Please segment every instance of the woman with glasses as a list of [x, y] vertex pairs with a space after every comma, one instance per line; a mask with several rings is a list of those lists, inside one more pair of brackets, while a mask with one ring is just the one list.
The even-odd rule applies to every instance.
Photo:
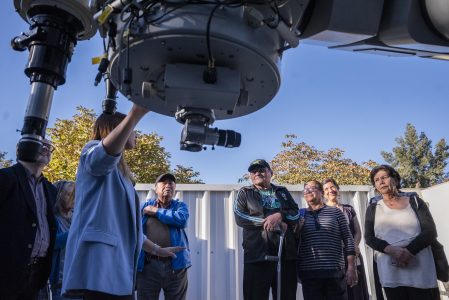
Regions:
[[328, 178], [323, 181], [324, 196], [326, 199], [326, 205], [339, 208], [344, 214], [349, 226], [352, 235], [354, 239], [356, 256], [356, 266], [358, 277], [358, 283], [352, 287], [348, 286], [348, 300], [368, 300], [369, 298], [365, 273], [362, 256], [361, 257], [359, 246], [362, 235], [359, 223], [355, 210], [351, 205], [340, 203], [340, 187], [334, 179]]
[[436, 240], [437, 233], [434, 221], [425, 202], [415, 195], [400, 194], [401, 177], [395, 169], [387, 165], [381, 165], [374, 168], [370, 174], [371, 183], [383, 198], [376, 203], [371, 204], [367, 209], [365, 221], [365, 236], [366, 244], [375, 250], [375, 258], [380, 281], [388, 300], [410, 300], [414, 299], [427, 300], [440, 299], [437, 287], [436, 272], [430, 244]]
[[[299, 258], [298, 267], [298, 275], [301, 281], [302, 285], [303, 296], [305, 300], [325, 300], [329, 299], [338, 300], [347, 300], [347, 285], [352, 286], [357, 284], [357, 274], [355, 266], [355, 254], [354, 241], [345, 217], [342, 211], [338, 208], [326, 205], [323, 200], [323, 185], [319, 182], [314, 180], [306, 183], [304, 187], [304, 198], [308, 205], [308, 209], [303, 209], [300, 214], [304, 216], [303, 223], [300, 234]], [[345, 268], [345, 261], [343, 255], [347, 256], [348, 268]], [[342, 242], [345, 247], [342, 247]]]

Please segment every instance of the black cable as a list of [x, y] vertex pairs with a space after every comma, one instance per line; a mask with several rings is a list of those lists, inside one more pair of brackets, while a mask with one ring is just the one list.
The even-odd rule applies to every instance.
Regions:
[[132, 21], [135, 18], [133, 17], [132, 17], [129, 22], [128, 27], [127, 44], [127, 56], [126, 67], [129, 68], [130, 54], [130, 48], [129, 50], [130, 43], [129, 45], [130, 37], [130, 28]]
[[209, 65], [210, 67], [214, 67], [214, 60], [211, 47], [210, 40], [210, 31], [211, 23], [213, 16], [215, 12], [222, 4], [221, 3], [217, 3], [209, 15], [208, 22], [207, 20], [206, 37], [206, 42], [208, 53]]
[[[121, 67], [121, 51], [123, 47], [123, 44], [124, 34], [127, 28], [129, 30], [130, 24], [131, 19], [129, 19], [124, 26], [120, 36], [120, 40], [119, 44], [118, 55], [117, 68], [118, 72], [118, 81], [121, 85], [122, 81], [122, 75], [120, 71]], [[128, 31], [128, 36], [129, 34], [129, 32]]]

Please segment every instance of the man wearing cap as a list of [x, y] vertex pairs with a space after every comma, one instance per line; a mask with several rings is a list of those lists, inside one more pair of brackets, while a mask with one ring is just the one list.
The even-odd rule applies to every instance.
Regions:
[[191, 267], [190, 253], [187, 236], [185, 232], [189, 215], [188, 206], [183, 202], [173, 198], [176, 187], [176, 179], [174, 174], [166, 173], [161, 175], [156, 179], [155, 188], [157, 199], [147, 199], [142, 209], [142, 222], [144, 234], [154, 242], [162, 247], [178, 246], [185, 247], [185, 249], [177, 253], [175, 258], [165, 258], [153, 255], [142, 250], [139, 259], [137, 281], [138, 300], [155, 300], [159, 299], [160, 290], [163, 289], [165, 299], [170, 300], [186, 299], [188, 282], [187, 277], [187, 268]]
[[57, 192], [55, 187], [42, 175], [42, 171], [50, 161], [53, 147], [48, 140], [44, 140], [42, 149], [35, 162], [20, 160], [20, 153], [18, 152], [17, 164], [0, 170], [0, 299], [16, 300], [21, 299], [25, 300], [36, 299], [39, 289], [45, 285], [50, 274], [52, 250], [55, 241], [56, 227], [53, 208]]
[[298, 206], [286, 188], [271, 184], [272, 170], [269, 164], [263, 159], [257, 159], [251, 163], [248, 169], [252, 185], [240, 189], [234, 203], [234, 213], [237, 225], [243, 228], [244, 269], [243, 282], [243, 294], [245, 300], [255, 299], [260, 300], [269, 299], [270, 287], [275, 300], [277, 289], [276, 262], [266, 261], [266, 256], [277, 256], [279, 244], [280, 230], [285, 231], [285, 241], [282, 254], [281, 267], [281, 299], [287, 300], [296, 298], [297, 281], [296, 272], [296, 256], [297, 244], [292, 228], [297, 224], [299, 219]]

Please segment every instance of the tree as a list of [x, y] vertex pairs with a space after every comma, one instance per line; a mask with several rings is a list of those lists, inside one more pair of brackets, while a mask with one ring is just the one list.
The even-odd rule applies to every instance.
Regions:
[[154, 182], [160, 174], [168, 172], [170, 164], [169, 162], [170, 154], [159, 144], [163, 138], [154, 133], [148, 134], [144, 134], [138, 131], [137, 134], [137, 141], [136, 148], [130, 151], [125, 152], [126, 160], [130, 168], [136, 182]]
[[52, 155], [52, 159], [45, 171], [46, 177], [52, 182], [59, 180], [75, 180], [76, 171], [78, 164], [81, 151], [85, 144], [89, 141], [92, 129], [96, 116], [93, 110], [81, 106], [77, 108], [77, 113], [70, 119], [57, 119], [53, 128], [48, 128], [47, 131], [48, 135], [55, 147], [55, 150]]
[[7, 152], [0, 152], [0, 168], [5, 168], [11, 166], [13, 163], [13, 161], [9, 159], [6, 158]]
[[177, 179], [177, 183], [202, 184], [204, 183], [201, 179], [197, 178], [200, 174], [200, 173], [193, 170], [192, 167], [185, 167], [181, 165], [176, 165], [176, 167], [173, 171], [173, 173]]
[[344, 158], [344, 150], [337, 148], [333, 148], [327, 151], [322, 151], [317, 149], [313, 146], [309, 145], [304, 142], [296, 142], [297, 136], [293, 134], [285, 135], [286, 141], [282, 143], [282, 151], [276, 155], [271, 164], [274, 174], [273, 180], [281, 184], [295, 184], [304, 183], [313, 180], [321, 181], [327, 178], [333, 178], [340, 184], [369, 184], [369, 173], [372, 167], [377, 165], [374, 161], [370, 161], [359, 164], [347, 158]]
[[386, 162], [396, 169], [401, 174], [403, 187], [419, 187], [423, 188], [449, 180], [449, 174], [444, 172], [447, 165], [447, 160], [449, 157], [449, 147], [443, 138], [435, 145], [435, 151], [432, 153], [432, 141], [422, 132], [418, 135], [416, 129], [412, 124], [408, 123], [403, 137], [396, 138], [397, 146], [393, 148], [392, 152], [388, 152], [382, 151], [381, 154]]
[[[63, 179], [68, 180], [75, 180], [76, 171], [78, 164], [81, 151], [85, 144], [89, 141], [93, 125], [96, 119], [96, 116], [93, 110], [82, 107], [77, 107], [77, 113], [70, 119], [57, 119], [53, 128], [48, 128], [48, 134], [52, 142], [55, 146], [51, 161], [45, 172], [47, 178], [52, 182]], [[155, 133], [145, 134], [141, 132], [137, 132], [137, 145], [135, 149], [126, 152], [125, 157], [136, 182], [154, 182], [158, 175], [169, 171], [170, 167], [169, 159], [170, 155], [160, 144], [163, 138]], [[186, 168], [179, 166], [183, 171], [179, 174], [185, 174], [182, 180], [202, 181], [194, 178], [200, 175], [191, 168]]]

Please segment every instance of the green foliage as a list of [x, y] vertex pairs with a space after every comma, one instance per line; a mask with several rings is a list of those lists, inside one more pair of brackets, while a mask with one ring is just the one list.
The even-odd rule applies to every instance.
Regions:
[[375, 161], [370, 161], [359, 164], [347, 158], [344, 158], [344, 150], [337, 148], [333, 148], [327, 151], [322, 151], [317, 149], [313, 146], [309, 145], [304, 142], [296, 142], [297, 136], [293, 134], [285, 135], [286, 141], [282, 143], [282, 151], [276, 155], [271, 164], [274, 174], [273, 180], [281, 184], [295, 184], [304, 183], [311, 180], [316, 180], [321, 181], [327, 178], [333, 178], [340, 184], [369, 184], [369, 173], [372, 167], [376, 165]]
[[173, 173], [177, 179], [177, 183], [181, 183], [186, 184], [184, 183], [195, 184], [203, 184], [204, 182], [199, 178], [197, 177], [201, 174], [199, 172], [195, 172], [192, 168], [193, 167], [185, 167], [181, 165], [176, 165], [176, 167], [173, 171]]
[[[82, 107], [77, 107], [77, 113], [70, 119], [57, 119], [53, 128], [48, 128], [48, 134], [52, 142], [55, 146], [51, 161], [45, 172], [46, 177], [52, 182], [63, 179], [68, 180], [75, 180], [76, 172], [82, 148], [89, 141], [93, 125], [97, 117], [93, 110]], [[160, 144], [163, 138], [155, 133], [146, 134], [137, 131], [137, 144], [136, 148], [125, 153], [126, 160], [133, 175], [136, 182], [147, 183], [153, 183], [159, 174], [168, 172], [170, 168], [169, 158], [170, 154]], [[181, 183], [202, 183], [201, 179], [197, 179], [199, 172], [195, 172], [190, 168], [186, 168], [178, 165], [175, 171], [176, 175]]]
[[445, 170], [449, 156], [449, 147], [443, 138], [435, 145], [435, 152], [432, 151], [432, 141], [422, 132], [418, 135], [415, 127], [410, 123], [406, 125], [406, 130], [403, 137], [396, 138], [397, 146], [393, 148], [392, 152], [388, 152], [382, 151], [381, 154], [386, 162], [394, 167], [401, 174], [403, 187], [409, 188], [418, 187], [423, 188], [449, 180], [449, 174], [445, 174]]
[[125, 151], [125, 157], [136, 182], [145, 183], [153, 183], [159, 175], [169, 171], [169, 162], [170, 154], [159, 144], [163, 138], [154, 133], [148, 134], [142, 134], [141, 132], [137, 132], [137, 141], [136, 148], [130, 151]]
[[47, 131], [50, 138], [55, 147], [50, 164], [45, 171], [45, 176], [52, 182], [59, 180], [75, 180], [76, 171], [81, 151], [85, 144], [89, 141], [92, 130], [93, 124], [95, 122], [96, 116], [93, 110], [82, 107], [77, 107], [77, 113], [70, 119], [57, 119], [53, 128], [48, 128]]
[[0, 168], [5, 168], [11, 166], [13, 163], [13, 161], [9, 159], [6, 158], [7, 152], [0, 152]]

